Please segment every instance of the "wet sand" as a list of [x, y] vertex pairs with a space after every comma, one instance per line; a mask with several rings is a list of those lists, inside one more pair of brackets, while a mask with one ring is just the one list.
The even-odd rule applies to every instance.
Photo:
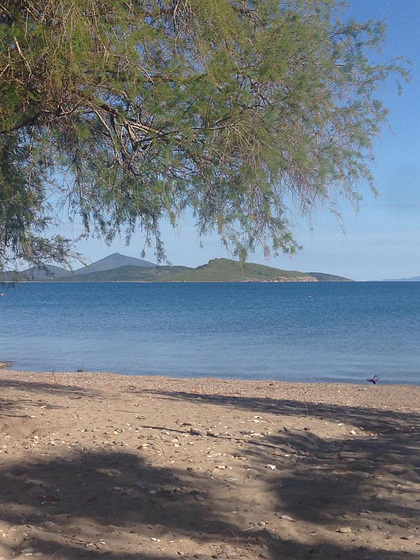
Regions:
[[81, 373], [40, 373], [0, 370], [0, 559], [37, 557], [43, 560], [75, 559], [148, 560], [202, 559], [280, 559], [411, 560], [420, 559], [420, 387], [292, 383], [211, 379], [177, 379]]

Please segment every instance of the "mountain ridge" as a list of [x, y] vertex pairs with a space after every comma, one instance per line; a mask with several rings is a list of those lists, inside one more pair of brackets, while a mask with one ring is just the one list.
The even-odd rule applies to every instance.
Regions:
[[71, 271], [65, 269], [54, 265], [47, 265], [46, 267], [40, 268], [32, 267], [19, 272], [15, 271], [8, 271], [0, 272], [0, 281], [2, 280], [7, 282], [20, 281], [53, 281], [63, 277], [68, 277], [71, 273]]
[[397, 279], [385, 279], [381, 281], [383, 282], [420, 282], [420, 276], [416, 276], [418, 277], [405, 278]]
[[110, 270], [124, 266], [136, 266], [144, 268], [151, 268], [156, 267], [156, 264], [140, 259], [123, 255], [120, 253], [116, 252], [86, 266], [80, 268], [74, 271], [74, 275], [76, 276], [88, 274], [95, 272]]
[[49, 265], [42, 269], [29, 269], [19, 272], [3, 272], [0, 276], [0, 281], [35, 281], [58, 282], [332, 282], [353, 281], [343, 277], [322, 273], [308, 273], [286, 270], [254, 263], [243, 263], [225, 258], [212, 259], [207, 263], [194, 268], [183, 266], [157, 265], [145, 260], [124, 256], [117, 252], [75, 271], [70, 271], [53, 265]]
[[159, 281], [164, 277], [177, 272], [181, 272], [189, 267], [177, 266], [170, 266], [166, 265], [162, 266], [146, 267], [128, 265], [107, 270], [92, 272], [72, 277], [67, 276], [56, 279], [57, 282], [154, 282]]

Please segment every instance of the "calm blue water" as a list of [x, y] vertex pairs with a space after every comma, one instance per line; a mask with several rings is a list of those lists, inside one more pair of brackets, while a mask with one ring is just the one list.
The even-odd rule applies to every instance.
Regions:
[[420, 283], [220, 284], [138, 284], [134, 283], [52, 284], [24, 284], [3, 290], [5, 296], [0, 299], [0, 360], [11, 360], [15, 369], [74, 371], [79, 368], [94, 371], [108, 371], [125, 374], [155, 374], [183, 377], [209, 376], [283, 380], [364, 382], [367, 377], [377, 374], [384, 383], [420, 383]]

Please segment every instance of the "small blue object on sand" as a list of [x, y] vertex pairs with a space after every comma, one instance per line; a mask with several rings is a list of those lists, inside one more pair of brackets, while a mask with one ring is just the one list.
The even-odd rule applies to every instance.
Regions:
[[380, 380], [380, 379], [378, 375], [375, 375], [371, 378], [366, 380], [369, 382], [373, 383], [375, 386]]

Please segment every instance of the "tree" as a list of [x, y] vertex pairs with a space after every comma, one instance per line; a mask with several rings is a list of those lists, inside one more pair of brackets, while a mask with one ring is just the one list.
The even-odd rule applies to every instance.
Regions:
[[123, 229], [128, 238], [139, 227], [148, 241], [155, 237], [158, 257], [165, 255], [158, 231], [161, 217], [169, 217], [173, 224], [187, 208], [193, 212], [200, 235], [215, 229], [225, 243], [241, 258], [261, 242], [268, 251], [293, 253], [297, 248], [287, 218], [287, 204], [296, 204], [304, 213], [320, 202], [334, 209], [337, 197], [344, 196], [357, 203], [359, 186], [365, 182], [374, 188], [370, 170], [372, 142], [386, 119], [386, 111], [376, 96], [377, 87], [391, 74], [405, 78], [405, 71], [396, 60], [383, 64], [369, 60], [370, 52], [383, 42], [383, 24], [375, 22], [340, 22], [335, 0], [3, 0], [0, 10], [0, 265], [19, 257], [37, 265], [48, 260], [63, 261], [69, 253], [68, 241], [48, 234], [57, 204], [64, 205], [70, 216], [81, 216], [87, 232], [97, 232], [109, 241]]

